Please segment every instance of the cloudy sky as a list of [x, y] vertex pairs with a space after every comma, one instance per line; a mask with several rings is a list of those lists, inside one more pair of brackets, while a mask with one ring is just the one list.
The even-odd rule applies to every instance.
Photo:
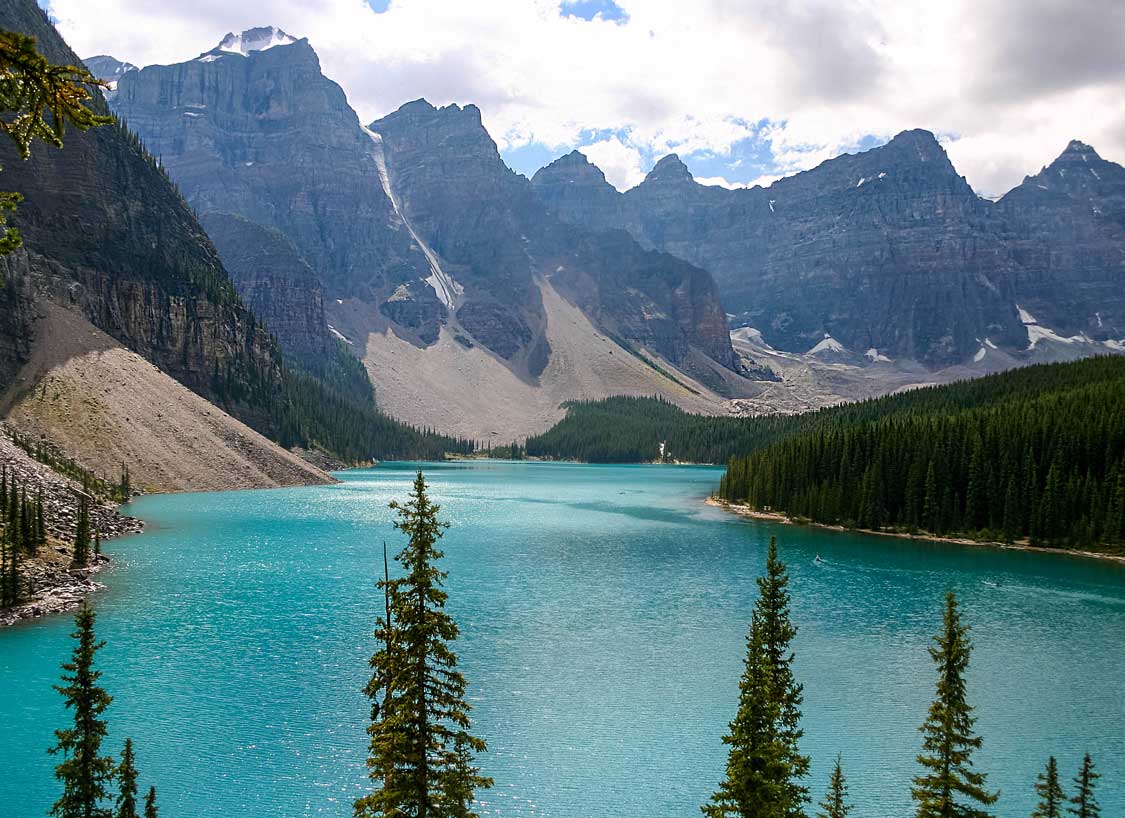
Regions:
[[765, 184], [839, 154], [878, 145], [905, 128], [924, 127], [938, 134], [958, 169], [981, 195], [999, 195], [1053, 159], [1073, 137], [1092, 144], [1105, 158], [1125, 162], [1125, 0], [541, 0], [41, 0], [80, 56], [107, 53], [139, 65], [185, 61], [213, 47], [224, 33], [269, 23], [311, 41], [327, 74], [341, 84], [365, 124], [419, 96], [438, 104], [475, 102], [510, 166], [526, 174], [577, 146], [622, 190], [639, 182], [657, 157], [677, 151], [700, 181], [730, 185]]

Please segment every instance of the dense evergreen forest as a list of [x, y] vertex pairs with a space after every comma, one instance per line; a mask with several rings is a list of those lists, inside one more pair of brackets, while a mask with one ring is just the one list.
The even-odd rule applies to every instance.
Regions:
[[295, 370], [286, 370], [283, 375], [284, 398], [276, 402], [277, 423], [275, 439], [284, 447], [321, 448], [350, 463], [362, 462], [370, 459], [442, 459], [446, 453], [471, 454], [475, 447], [474, 441], [441, 435], [429, 430], [409, 426], [380, 412], [371, 400], [361, 400], [333, 388], [317, 378]]
[[1006, 542], [1028, 538], [1032, 544], [1125, 551], [1125, 358], [1105, 357], [1070, 363], [1031, 367], [960, 383], [818, 412], [803, 429], [730, 461], [719, 491], [721, 498], [822, 523], [891, 531], [965, 535]]
[[527, 456], [601, 463], [650, 462], [661, 459], [661, 443], [665, 443], [664, 460], [686, 462], [723, 463], [736, 454], [741, 454], [778, 439], [804, 424], [810, 416], [770, 416], [751, 419], [690, 414], [658, 397], [612, 397], [596, 401], [576, 401], [567, 404], [567, 416], [547, 432], [527, 439], [525, 448]]

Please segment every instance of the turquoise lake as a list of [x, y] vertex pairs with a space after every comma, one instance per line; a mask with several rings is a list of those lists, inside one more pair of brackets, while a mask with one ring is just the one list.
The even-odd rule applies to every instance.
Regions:
[[[805, 686], [805, 748], [813, 757], [811, 792], [820, 799], [836, 752], [842, 753], [857, 818], [900, 818], [913, 812], [909, 789], [935, 673], [926, 646], [939, 626], [943, 593], [956, 590], [975, 639], [969, 690], [985, 742], [976, 764], [1002, 792], [997, 816], [1028, 816], [1036, 774], [1053, 753], [1068, 784], [1086, 750], [1103, 774], [1099, 794], [1104, 818], [1125, 817], [1125, 566], [1074, 557], [869, 537], [741, 520], [702, 504], [721, 474], [713, 468], [475, 462], [421, 465], [451, 527], [443, 541], [450, 611], [463, 629], [456, 646], [469, 682], [475, 727], [490, 747], [479, 761], [496, 786], [482, 795], [481, 815], [570, 818], [654, 818], [696, 816], [724, 772], [723, 734], [734, 711], [747, 626], [768, 539], [775, 533], [790, 570], [798, 675]], [[116, 754], [126, 735], [135, 740], [143, 790], [155, 783], [166, 818], [282, 818], [350, 815], [353, 798], [365, 791], [367, 701], [362, 695], [381, 596], [376, 589], [385, 538], [393, 555], [401, 544], [386, 503], [406, 496], [417, 463], [340, 474], [343, 483], [330, 487], [144, 497], [127, 509], [148, 522], [147, 533], [107, 544], [116, 566], [101, 576], [109, 589], [95, 596], [104, 684], [111, 694], [109, 748]], [[57, 795], [48, 748], [67, 715], [51, 686], [71, 651], [72, 620], [64, 615], [0, 631], [0, 818], [43, 816]]]

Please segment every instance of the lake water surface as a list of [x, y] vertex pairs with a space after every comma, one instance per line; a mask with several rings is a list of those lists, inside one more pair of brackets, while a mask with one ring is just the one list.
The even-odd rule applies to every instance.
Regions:
[[[819, 800], [832, 759], [841, 751], [859, 818], [900, 818], [913, 812], [908, 789], [935, 674], [925, 647], [939, 625], [944, 591], [958, 591], [975, 641], [969, 689], [986, 743], [977, 764], [1003, 792], [996, 815], [1027, 816], [1035, 775], [1053, 752], [1069, 784], [1083, 752], [1091, 751], [1102, 773], [1100, 796], [1104, 818], [1125, 817], [1125, 570], [1119, 565], [1063, 556], [902, 541], [750, 522], [703, 505], [721, 472], [715, 468], [479, 463], [422, 465], [451, 528], [444, 539], [450, 610], [463, 629], [457, 646], [470, 687], [476, 729], [490, 744], [480, 763], [496, 786], [482, 795], [482, 815], [573, 818], [658, 818], [695, 815], [722, 775], [725, 753], [720, 739], [734, 711], [746, 629], [769, 536], [776, 533], [792, 579], [798, 676], [805, 685], [805, 749], [814, 756], [810, 786]], [[344, 473], [337, 486], [233, 493], [149, 496], [129, 508], [149, 522], [147, 533], [108, 544], [117, 564], [102, 577], [110, 588], [96, 597], [104, 685], [115, 698], [108, 712], [114, 753], [126, 735], [135, 738], [142, 789], [155, 782], [166, 818], [281, 818], [351, 815], [352, 800], [365, 789], [367, 701], [361, 696], [381, 598], [373, 584], [382, 571], [381, 543], [401, 547], [386, 503], [406, 496], [417, 463]], [[0, 632], [0, 818], [43, 816], [57, 793], [47, 749], [67, 715], [51, 686], [71, 649], [71, 619], [58, 616]]]

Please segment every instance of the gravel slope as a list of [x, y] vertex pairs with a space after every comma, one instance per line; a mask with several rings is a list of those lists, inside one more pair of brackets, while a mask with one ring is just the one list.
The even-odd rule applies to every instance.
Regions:
[[32, 357], [0, 403], [10, 426], [26, 436], [43, 436], [92, 470], [116, 480], [123, 462], [129, 465], [134, 487], [147, 491], [222, 490], [327, 483], [333, 478], [237, 421], [92, 326], [82, 316], [48, 303], [38, 324]]
[[[713, 414], [726, 412], [723, 399], [677, 372], [680, 384], [664, 376], [597, 330], [583, 313], [560, 296], [548, 282], [540, 283], [547, 320], [547, 333], [552, 351], [549, 364], [536, 383], [525, 382], [481, 346], [465, 349], [445, 327], [436, 343], [423, 350], [385, 329], [367, 335], [364, 359], [376, 388], [380, 407], [392, 416], [409, 423], [437, 428], [440, 432], [503, 444], [545, 431], [566, 414], [560, 405], [566, 400], [603, 398], [614, 395], [660, 395], [690, 411]], [[660, 362], [667, 371], [676, 372], [673, 366]]]

